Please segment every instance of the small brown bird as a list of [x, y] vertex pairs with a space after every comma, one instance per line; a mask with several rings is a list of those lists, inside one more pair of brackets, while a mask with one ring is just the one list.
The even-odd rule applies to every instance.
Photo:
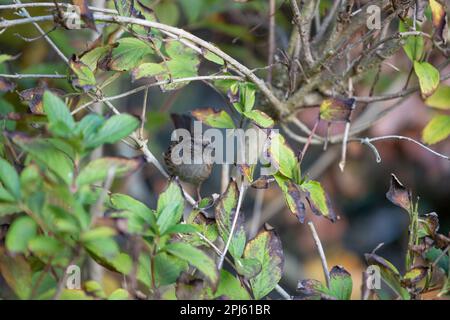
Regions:
[[[185, 129], [189, 131], [190, 137], [181, 141], [172, 141], [168, 149], [164, 154], [164, 159], [170, 175], [174, 177], [178, 177], [183, 181], [193, 184], [197, 189], [198, 200], [201, 199], [200, 191], [202, 183], [210, 176], [212, 169], [212, 162], [209, 156], [210, 152], [204, 152], [209, 146], [210, 142], [205, 140], [194, 137], [193, 133], [192, 124], [193, 118], [187, 115], [171, 114], [172, 120], [176, 129]], [[179, 148], [178, 154], [173, 154], [175, 146], [180, 145], [180, 143], [189, 148], [190, 154], [190, 163], [178, 162], [174, 163], [173, 159], [183, 157], [183, 148]], [[201, 163], [194, 163], [194, 157], [201, 157], [202, 161]], [[206, 153], [207, 157], [202, 157]]]

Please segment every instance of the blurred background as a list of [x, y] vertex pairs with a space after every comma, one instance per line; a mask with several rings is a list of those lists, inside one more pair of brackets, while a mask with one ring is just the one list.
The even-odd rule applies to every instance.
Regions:
[[[353, 275], [354, 285], [353, 296], [359, 298], [360, 275], [365, 268], [364, 253], [371, 252], [380, 242], [385, 244], [377, 253], [388, 259], [402, 271], [407, 240], [408, 215], [386, 199], [385, 194], [389, 188], [390, 174], [393, 173], [420, 198], [420, 213], [437, 212], [440, 218], [442, 234], [447, 234], [450, 229], [450, 163], [431, 154], [406, 141], [389, 141], [375, 143], [383, 162], [377, 163], [370, 149], [358, 143], [349, 144], [347, 165], [343, 174], [339, 169], [340, 145], [331, 145], [326, 152], [322, 147], [311, 146], [302, 165], [302, 173], [320, 181], [329, 195], [333, 207], [340, 218], [335, 224], [308, 211], [306, 220], [313, 220], [323, 244], [330, 268], [334, 265], [342, 265]], [[251, 69], [267, 67], [269, 8], [269, 0], [161, 0], [157, 1], [141, 0], [153, 9], [161, 22], [180, 27], [216, 45]], [[287, 210], [281, 192], [273, 185], [264, 191], [250, 190], [242, 207], [248, 222], [251, 218], [257, 193], [262, 198], [262, 218], [276, 228], [281, 238], [285, 252], [285, 272], [281, 285], [293, 293], [298, 280], [308, 278], [323, 280], [322, 268], [310, 233], [306, 225], [301, 223]], [[169, 144], [172, 127], [169, 116], [171, 112], [181, 113], [201, 107], [228, 108], [225, 98], [204, 82], [195, 82], [177, 91], [163, 92], [157, 87], [150, 90], [146, 127], [150, 149], [162, 160], [162, 154]], [[65, 66], [43, 39], [29, 42], [14, 34], [19, 33], [26, 38], [39, 35], [28, 25], [9, 29], [0, 36], [0, 52], [19, 56], [17, 60], [2, 67], [1, 73], [65, 73]], [[433, 114], [433, 110], [424, 105], [420, 97], [416, 93], [361, 135], [369, 137], [392, 134], [408, 136], [420, 141], [421, 132]], [[153, 166], [148, 165], [126, 179], [115, 183], [115, 191], [129, 194], [154, 207], [156, 196], [165, 188], [166, 181]], [[412, 66], [401, 49], [390, 60], [400, 71], [384, 64], [375, 93], [380, 94], [401, 90]], [[58, 30], [49, 34], [67, 56], [83, 52], [96, 37], [91, 30]], [[276, 1], [276, 34], [277, 54], [286, 49], [292, 27], [290, 7], [283, 1]], [[114, 102], [119, 110], [139, 115], [144, 95], [140, 93]], [[11, 107], [26, 112], [28, 107], [18, 100], [17, 94], [9, 93], [0, 98], [0, 114], [8, 111]], [[220, 166], [215, 165], [213, 174], [202, 187], [203, 194], [220, 193]], [[106, 95], [121, 93], [145, 82], [132, 83], [129, 75], [125, 75], [110, 87]], [[298, 114], [299, 118], [311, 128], [317, 119], [318, 109], [311, 108]], [[107, 148], [105, 153], [129, 156], [134, 154], [125, 144]], [[48, 86], [60, 88], [68, 92], [73, 91], [65, 80], [48, 80]], [[356, 95], [367, 95], [370, 81], [366, 79], [356, 84]], [[450, 155], [450, 141], [447, 140], [432, 147], [442, 154]], [[18, 91], [37, 86], [37, 80], [18, 80]], [[204, 75], [216, 72], [205, 62], [201, 67], [200, 74]], [[370, 104], [367, 108], [382, 108], [393, 102]], [[288, 139], [290, 145], [297, 151], [302, 149], [302, 145]], [[112, 1], [92, 1], [106, 7], [113, 7]], [[325, 11], [333, 2], [323, 0], [320, 9]], [[45, 14], [46, 9], [29, 9], [31, 14]], [[0, 12], [3, 18], [13, 18], [13, 11]], [[332, 133], [341, 133], [344, 127], [333, 125]], [[441, 58], [432, 56], [430, 60], [439, 64]], [[257, 70], [259, 77], [265, 77], [265, 70]], [[319, 127], [318, 134], [324, 134], [325, 128]], [[50, 30], [51, 24], [42, 24], [46, 30]], [[12, 1], [0, 0], [1, 5]]]

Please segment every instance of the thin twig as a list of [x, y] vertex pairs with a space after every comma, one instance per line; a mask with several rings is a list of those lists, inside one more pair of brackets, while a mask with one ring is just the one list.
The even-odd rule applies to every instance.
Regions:
[[246, 186], [244, 181], [242, 181], [239, 193], [238, 201], [234, 217], [227, 241], [224, 249], [221, 256], [220, 257], [218, 265], [218, 269], [221, 270], [223, 265], [224, 260], [227, 253], [232, 240], [234, 236], [234, 231], [235, 231], [239, 215], [242, 203], [243, 197], [246, 191], [247, 186]]
[[328, 270], [328, 266], [321, 242], [314, 225], [312, 221], [308, 221], [308, 226], [311, 232], [316, 246], [320, 257], [324, 274], [326, 282], [328, 289], [330, 286], [330, 275]]
[[151, 84], [141, 86], [122, 93], [114, 96], [105, 97], [98, 99], [97, 97], [92, 101], [86, 103], [77, 108], [71, 112], [72, 115], [77, 113], [97, 102], [104, 102], [111, 101], [127, 97], [134, 94], [152, 87], [159, 86], [167, 84], [176, 83], [188, 82], [193, 81], [216, 80], [237, 80], [242, 82], [243, 78], [237, 76], [217, 75], [212, 75], [210, 76], [201, 76], [182, 78], [165, 80], [156, 82]]
[[142, 141], [144, 138], [144, 130], [146, 119], [147, 102], [148, 96], [148, 88], [144, 90], [144, 94], [142, 111], [141, 116], [141, 122], [139, 134], [139, 137]]
[[0, 74], [0, 78], [22, 79], [29, 78], [45, 78], [64, 79], [68, 77], [66, 75], [52, 74]]
[[267, 83], [270, 85], [272, 82], [272, 68], [274, 60], [274, 56], [276, 44], [275, 34], [276, 28], [276, 22], [275, 18], [276, 14], [276, 1], [274, 0], [270, 0], [269, 3], [269, 38], [268, 43], [269, 41], [268, 50], [268, 66]]
[[385, 140], [394, 139], [401, 140], [405, 140], [413, 143], [433, 154], [437, 156], [446, 160], [450, 160], [450, 156], [442, 155], [444, 154], [439, 153], [423, 144], [409, 137], [397, 135], [388, 135], [384, 136], [376, 137], [372, 138], [358, 139], [362, 144], [366, 141], [371, 142], [369, 143]]

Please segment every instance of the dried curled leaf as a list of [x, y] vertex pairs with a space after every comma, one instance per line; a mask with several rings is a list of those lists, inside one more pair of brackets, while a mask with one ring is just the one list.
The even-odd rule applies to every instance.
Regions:
[[390, 187], [389, 191], [386, 194], [387, 199], [396, 205], [408, 211], [412, 208], [412, 202], [411, 195], [410, 191], [406, 188], [403, 185], [394, 174], [391, 174], [391, 178]]
[[444, 42], [444, 45], [446, 42], [446, 36], [445, 31], [448, 26], [446, 10], [444, 4], [436, 0], [429, 0], [431, 10], [432, 14], [433, 26], [434, 26], [436, 31], [436, 35]]
[[320, 119], [331, 122], [350, 122], [351, 114], [355, 107], [355, 98], [345, 99], [331, 98], [323, 101], [320, 107]]
[[29, 108], [32, 113], [40, 115], [44, 114], [43, 101], [43, 96], [45, 91], [49, 91], [57, 96], [61, 97], [66, 93], [60, 89], [52, 88], [48, 88], [45, 86], [40, 86], [42, 87], [37, 87], [24, 90], [19, 93], [19, 96], [21, 100], [28, 103]]
[[73, 4], [79, 8], [80, 12], [81, 19], [85, 22], [86, 26], [91, 29], [97, 31], [92, 11], [89, 9], [87, 0], [73, 0]]
[[16, 86], [16, 84], [8, 79], [4, 78], [5, 77], [0, 77], [0, 92], [10, 92], [14, 90]]

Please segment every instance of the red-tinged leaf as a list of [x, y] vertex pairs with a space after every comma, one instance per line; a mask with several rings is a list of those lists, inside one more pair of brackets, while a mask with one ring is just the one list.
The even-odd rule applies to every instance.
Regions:
[[355, 107], [355, 99], [351, 98], [352, 99], [344, 99], [346, 100], [335, 98], [331, 98], [323, 101], [320, 107], [320, 119], [331, 122], [350, 122], [351, 114]]
[[333, 222], [337, 221], [337, 217], [332, 207], [328, 196], [323, 188], [319, 182], [311, 180], [301, 183], [300, 187], [303, 191], [307, 193], [306, 196], [307, 201], [311, 209], [314, 214], [319, 216], [323, 216]]
[[0, 77], [0, 92], [10, 92], [14, 90], [16, 86], [16, 84], [8, 79], [4, 78], [5, 77]]
[[403, 277], [402, 282], [404, 286], [410, 287], [415, 285], [427, 276], [428, 272], [428, 268], [424, 266], [417, 266], [408, 271]]
[[96, 84], [96, 80], [92, 70], [88, 66], [82, 62], [74, 55], [73, 55], [70, 61], [71, 75], [70, 80], [73, 87], [77, 89], [81, 89], [82, 91], [86, 92], [94, 88]]
[[334, 266], [330, 272], [330, 283], [329, 294], [334, 297], [340, 300], [349, 300], [351, 297], [353, 286], [352, 279], [350, 273], [341, 266]]
[[87, 0], [73, 0], [73, 4], [79, 8], [80, 12], [81, 19], [85, 22], [86, 26], [91, 29], [97, 31], [92, 11], [89, 9]]
[[434, 66], [427, 62], [422, 62], [414, 61], [414, 70], [418, 78], [422, 96], [424, 98], [431, 96], [437, 89], [439, 85], [440, 81], [440, 75], [439, 71]]
[[244, 258], [249, 259], [254, 259], [258, 260], [262, 268], [258, 275], [250, 279], [250, 284], [254, 295], [256, 299], [261, 299], [271, 292], [276, 286], [280, 280], [283, 272], [284, 264], [284, 256], [281, 242], [275, 231], [266, 229], [258, 233], [252, 240], [247, 243], [244, 254]]
[[300, 294], [294, 298], [296, 299], [301, 300], [332, 300], [332, 297], [328, 296], [328, 288], [319, 281], [314, 279], [307, 279], [305, 280], [298, 281], [297, 290]]
[[289, 179], [286, 178], [278, 174], [274, 176], [277, 183], [280, 187], [283, 193], [287, 205], [290, 210], [297, 218], [303, 224], [305, 217], [306, 213], [305, 206], [301, 199], [302, 199], [302, 193], [298, 185], [297, 185]]
[[194, 118], [212, 127], [217, 128], [234, 129], [232, 128], [236, 128], [232, 119], [226, 111], [210, 108], [204, 108], [200, 109], [196, 109], [190, 112]]
[[389, 191], [386, 194], [387, 199], [391, 201], [394, 204], [404, 209], [409, 212], [411, 208], [412, 203], [411, 194], [409, 190], [402, 184], [394, 174], [391, 174], [391, 178], [390, 187]]
[[446, 10], [442, 0], [442, 3], [436, 0], [429, 0], [431, 10], [432, 14], [433, 26], [434, 26], [436, 31], [436, 34], [445, 44], [446, 40], [446, 36], [445, 31], [447, 27], [447, 23]]

